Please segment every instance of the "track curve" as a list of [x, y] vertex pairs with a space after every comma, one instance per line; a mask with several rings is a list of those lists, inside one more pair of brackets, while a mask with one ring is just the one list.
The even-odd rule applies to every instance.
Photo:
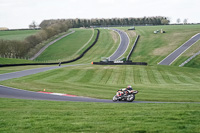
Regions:
[[117, 50], [109, 57], [109, 61], [113, 61], [117, 59], [125, 53], [129, 45], [129, 41], [130, 43], [128, 35], [123, 31], [116, 29], [111, 29], [117, 32], [120, 36], [120, 40], [121, 40], [120, 44]]
[[200, 104], [200, 102], [160, 102], [146, 101], [142, 101], [124, 102], [113, 102], [112, 100], [100, 99], [90, 98], [86, 97], [72, 96], [64, 96], [54, 95], [42, 93], [35, 92], [12, 88], [11, 87], [1, 86], [0, 84], [0, 97], [7, 98], [25, 99], [36, 100], [40, 100], [57, 101], [64, 101], [81, 102], [93, 102], [110, 103], [195, 103]]

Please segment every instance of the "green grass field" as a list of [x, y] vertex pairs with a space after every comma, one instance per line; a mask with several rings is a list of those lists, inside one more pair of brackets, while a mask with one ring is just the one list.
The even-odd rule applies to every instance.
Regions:
[[0, 64], [15, 64], [28, 63], [36, 63], [36, 61], [27, 60], [23, 59], [19, 59], [9, 58], [0, 58]]
[[0, 39], [9, 40], [23, 40], [27, 37], [36, 33], [40, 31], [38, 30], [17, 30], [15, 31], [0, 31]]
[[[136, 62], [146, 62], [151, 65], [155, 65], [163, 59], [177, 48], [184, 43], [194, 35], [200, 32], [200, 25], [168, 25], [166, 26], [136, 26], [136, 28], [135, 32], [141, 36], [135, 50], [133, 55], [131, 57], [132, 60]], [[158, 30], [162, 29], [167, 32], [163, 34], [160, 33], [158, 34], [154, 34], [153, 31]], [[194, 47], [193, 45], [193, 51], [192, 51], [193, 53], [194, 49], [199, 49], [199, 45], [195, 45]], [[127, 27], [123, 27], [119, 29], [127, 30], [129, 28]]]
[[93, 61], [97, 62], [101, 60], [101, 57], [108, 57], [112, 55], [116, 50], [118, 48], [119, 42], [120, 41], [119, 37], [117, 33], [110, 30], [100, 29], [100, 33], [98, 41], [94, 46], [94, 47], [89, 50], [84, 56], [84, 57], [79, 60], [73, 63], [78, 64], [83, 63], [83, 64], [87, 63], [91, 63]]
[[[95, 31], [91, 29], [75, 29], [76, 32], [58, 41], [54, 44], [50, 46], [39, 56], [34, 60], [43, 61], [50, 61], [50, 62], [58, 60], [63, 61], [69, 60], [74, 58], [81, 54], [82, 50], [81, 51], [82, 46], [88, 42], [92, 36], [93, 34], [93, 37], [89, 44], [86, 46], [84, 47], [86, 47], [90, 46], [96, 37], [97, 32], [95, 29]], [[80, 51], [77, 53], [75, 52]]]
[[44, 89], [49, 92], [64, 93], [97, 98], [108, 99], [112, 99], [118, 89], [126, 87], [128, 85], [133, 85], [133, 89], [139, 90], [139, 94], [136, 96], [136, 100], [141, 101], [169, 101], [176, 102], [180, 101], [185, 102], [200, 102], [200, 70], [198, 69], [183, 68], [163, 66], [106, 66], [86, 65], [84, 66], [76, 66], [57, 69], [37, 74], [16, 79], [9, 80], [0, 82], [4, 85], [27, 90], [36, 91], [41, 91]]
[[[81, 96], [91, 97], [105, 99], [112, 99], [118, 89], [126, 87], [128, 85], [133, 85], [134, 90], [140, 90], [136, 97], [135, 101], [152, 101], [175, 102], [200, 102], [200, 80], [199, 55], [185, 66], [188, 67], [177, 67], [178, 62], [182, 62], [183, 58], [187, 59], [199, 46], [199, 42], [192, 47], [184, 54], [172, 66], [155, 65], [161, 60], [186, 41], [198, 31], [199, 33], [200, 25], [187, 25], [185, 26], [149, 26], [137, 27], [135, 32], [129, 32], [129, 37], [132, 36], [131, 41], [134, 42], [135, 33], [140, 34], [141, 37], [132, 57], [132, 61], [146, 61], [151, 65], [145, 66], [109, 66], [91, 65], [90, 62], [95, 61], [100, 61], [101, 57], [109, 57], [117, 49], [119, 42], [119, 36], [115, 32], [105, 29], [100, 29], [100, 33], [99, 40], [94, 47], [86, 53], [84, 57], [71, 64], [87, 64], [82, 66], [76, 66], [57, 69], [23, 77], [0, 82], [0, 84], [26, 90], [37, 91], [41, 91], [44, 89], [49, 92], [73, 94]], [[151, 132], [157, 132], [196, 133], [200, 131], [199, 121], [200, 111], [200, 107], [198, 103], [186, 103], [178, 104], [172, 103], [168, 104], [164, 103], [154, 104], [143, 104], [125, 103], [121, 104], [111, 103], [95, 103], [73, 102], [42, 101], [30, 100], [23, 100], [0, 98], [0, 132], [136, 132], [140, 133]], [[10, 68], [0, 68], [0, 73], [3, 73], [15, 70], [26, 69], [26, 67], [22, 68], [18, 67]], [[168, 33], [163, 34], [153, 34], [153, 30], [162, 29]], [[127, 32], [127, 27], [121, 28]]]
[[185, 67], [199, 68], [200, 68], [200, 55], [197, 56], [190, 61], [190, 62], [185, 65]]
[[138, 133], [153, 132], [166, 133], [164, 132], [177, 133], [198, 133], [200, 130], [199, 120], [200, 112], [200, 108], [199, 104], [137, 104], [125, 103], [121, 104], [111, 103], [95, 103], [73, 102], [44, 101], [30, 100], [24, 100], [12, 99], [0, 98], [0, 133], [14, 132], [19, 133], [26, 132], [48, 132], [52, 133], [59, 132], [99, 132], [105, 132], [130, 133], [136, 132]]

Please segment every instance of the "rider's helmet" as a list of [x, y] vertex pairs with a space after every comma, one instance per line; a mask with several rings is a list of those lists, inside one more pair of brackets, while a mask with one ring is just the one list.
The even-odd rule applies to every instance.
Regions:
[[132, 86], [130, 85], [128, 86], [126, 87], [128, 88], [132, 88]]

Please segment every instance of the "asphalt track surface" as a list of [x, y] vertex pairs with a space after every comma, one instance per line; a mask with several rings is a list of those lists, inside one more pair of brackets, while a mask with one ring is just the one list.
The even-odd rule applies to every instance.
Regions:
[[124, 54], [126, 51], [129, 45], [129, 39], [128, 35], [124, 32], [120, 30], [116, 29], [111, 29], [117, 32], [120, 36], [120, 44], [117, 50], [109, 57], [109, 61], [114, 61]]
[[10, 79], [17, 78], [25, 76], [34, 74], [50, 70], [55, 69], [66, 67], [74, 66], [85, 65], [87, 64], [77, 64], [75, 65], [67, 65], [55, 66], [40, 68], [26, 70], [14, 72], [2, 74], [0, 74], [0, 81], [2, 81]]
[[200, 40], [200, 33], [197, 34], [191, 38], [185, 43], [178, 48], [164, 59], [160, 62], [157, 64], [164, 65], [170, 65], [183, 53], [194, 44], [199, 40]]

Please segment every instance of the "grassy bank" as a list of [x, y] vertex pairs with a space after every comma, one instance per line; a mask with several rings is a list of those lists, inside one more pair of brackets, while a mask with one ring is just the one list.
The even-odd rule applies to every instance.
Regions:
[[22, 59], [8, 58], [0, 58], [0, 64], [15, 64], [28, 63], [35, 63], [38, 61], [34, 61]]
[[9, 40], [23, 40], [27, 37], [31, 35], [33, 35], [38, 32], [40, 31], [38, 30], [18, 30], [14, 31], [16, 30], [12, 31], [13, 30], [9, 31], [0, 31], [0, 39]]
[[36, 60], [41, 61], [54, 61], [59, 60], [64, 61], [72, 59], [80, 55], [80, 52], [78, 52], [75, 56], [74, 54], [85, 44], [89, 41], [93, 34], [94, 34], [93, 38], [92, 39], [88, 45], [85, 47], [88, 47], [96, 37], [97, 32], [95, 30], [95, 34], [94, 31], [91, 29], [75, 29], [76, 32], [58, 41], [52, 45], [47, 48], [41, 55], [36, 58]]
[[185, 67], [200, 68], [200, 55], [199, 55], [197, 56], [189, 62], [190, 63], [185, 64]]
[[129, 104], [127, 103], [121, 104], [94, 103], [68, 102], [42, 101], [26, 100], [8, 99], [0, 98], [0, 132], [4, 133], [9, 132], [14, 132], [19, 133], [26, 132], [119, 132], [117, 133], [125, 132], [129, 133], [136, 132], [163, 132], [190, 133], [199, 132], [200, 128], [199, 124], [200, 108], [199, 104]]
[[[134, 61], [138, 62], [145, 61], [143, 62], [148, 62], [148, 64], [154, 65], [161, 61], [163, 59], [169, 54], [177, 48], [184, 43], [190, 38], [197, 33], [199, 33], [200, 27], [200, 25], [170, 25], [166, 26], [136, 26], [136, 28], [135, 32], [140, 35], [141, 35], [139, 41], [133, 54], [131, 58]], [[167, 32], [163, 34], [160, 34], [162, 33], [156, 34], [152, 33], [156, 30], [160, 30], [162, 29]], [[128, 28], [121, 28], [119, 29], [124, 29], [126, 30]]]

